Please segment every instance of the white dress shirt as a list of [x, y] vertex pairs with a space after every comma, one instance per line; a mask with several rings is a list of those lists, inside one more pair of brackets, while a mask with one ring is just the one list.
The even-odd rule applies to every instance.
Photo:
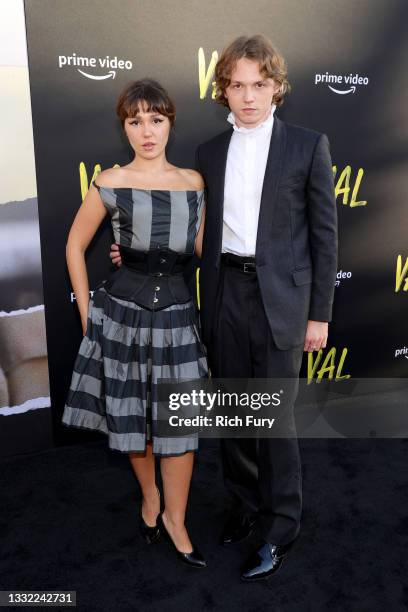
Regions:
[[227, 119], [232, 124], [234, 129], [228, 150], [224, 190], [224, 203], [222, 245], [222, 252], [230, 252], [242, 256], [254, 256], [255, 252], [259, 213], [262, 189], [273, 124], [276, 105], [272, 105], [270, 114], [265, 121], [253, 128], [238, 127], [235, 122], [235, 117], [231, 111]]

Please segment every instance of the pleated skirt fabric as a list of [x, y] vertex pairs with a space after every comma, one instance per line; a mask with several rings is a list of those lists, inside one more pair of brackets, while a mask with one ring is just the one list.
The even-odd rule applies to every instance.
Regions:
[[165, 437], [155, 435], [158, 413], [158, 402], [157, 386], [160, 379], [175, 380], [191, 380], [207, 377], [208, 373], [205, 351], [199, 336], [196, 307], [192, 301], [181, 304], [175, 304], [161, 310], [151, 311], [135, 303], [112, 296], [101, 285], [94, 293], [89, 303], [87, 329], [80, 345], [62, 418], [63, 425], [100, 431], [108, 435], [109, 448], [123, 452], [145, 452], [147, 441], [151, 441], [153, 454], [161, 456], [176, 456], [198, 449], [198, 437], [196, 433], [184, 436]]

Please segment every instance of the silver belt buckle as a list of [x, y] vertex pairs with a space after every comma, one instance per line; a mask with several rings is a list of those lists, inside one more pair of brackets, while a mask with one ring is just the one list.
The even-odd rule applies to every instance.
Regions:
[[[255, 272], [255, 263], [251, 262], [244, 262], [243, 267], [243, 271], [246, 273]], [[247, 269], [247, 266], [253, 266], [253, 268], [251, 269]]]

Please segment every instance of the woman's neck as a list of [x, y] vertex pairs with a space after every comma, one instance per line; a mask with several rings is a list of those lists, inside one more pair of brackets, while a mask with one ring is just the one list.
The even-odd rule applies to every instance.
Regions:
[[164, 155], [154, 159], [144, 159], [140, 157], [135, 156], [134, 160], [129, 164], [128, 168], [136, 171], [140, 171], [144, 173], [153, 175], [158, 174], [164, 172], [172, 167], [170, 163], [166, 159], [165, 155]]

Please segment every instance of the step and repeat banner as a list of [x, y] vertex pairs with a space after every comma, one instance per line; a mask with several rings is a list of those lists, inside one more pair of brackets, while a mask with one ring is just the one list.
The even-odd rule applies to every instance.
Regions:
[[[292, 91], [277, 113], [284, 120], [326, 133], [331, 143], [339, 222], [339, 260], [333, 320], [329, 327], [329, 344], [321, 355], [305, 355], [301, 373], [314, 379], [350, 377], [394, 378], [406, 376], [408, 363], [408, 230], [406, 164], [406, 136], [408, 121], [406, 68], [403, 51], [406, 44], [406, 0], [339, 0], [335, 1], [255, 0], [250, 4], [241, 0], [177, 0], [173, 1], [115, 0], [28, 0], [25, 5], [40, 226], [43, 279], [51, 394], [57, 444], [89, 435], [60, 427], [61, 414], [81, 336], [79, 318], [65, 263], [65, 245], [70, 226], [93, 177], [101, 169], [130, 162], [133, 153], [123, 138], [115, 110], [116, 99], [127, 82], [147, 76], [159, 80], [174, 98], [177, 108], [176, 128], [167, 152], [171, 162], [193, 168], [195, 147], [226, 128], [227, 110], [213, 101], [213, 72], [221, 49], [239, 34], [265, 33], [286, 57]], [[91, 290], [105, 278], [110, 269], [109, 248], [112, 236], [108, 219], [86, 253]]]
[[1, 177], [0, 184], [0, 456], [41, 450], [52, 445], [51, 417], [41, 264], [41, 258], [29, 83], [23, 1], [5, 0], [0, 5], [0, 173]]

